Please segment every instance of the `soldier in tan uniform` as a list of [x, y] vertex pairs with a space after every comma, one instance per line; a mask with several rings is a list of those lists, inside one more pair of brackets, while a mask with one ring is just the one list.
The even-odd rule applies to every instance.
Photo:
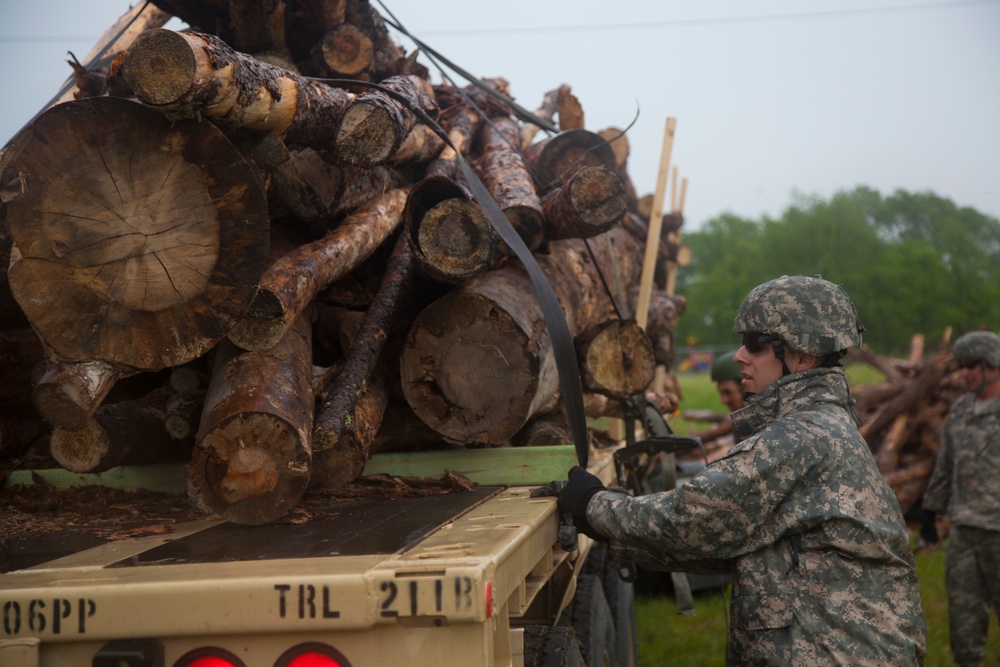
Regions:
[[732, 415], [739, 445], [675, 490], [639, 497], [607, 488], [582, 468], [573, 468], [558, 500], [561, 509], [572, 513], [581, 532], [609, 542], [616, 557], [652, 568], [731, 574], [733, 580], [728, 665], [828, 665], [911, 666], [924, 664], [926, 632], [914, 563], [900, 507], [877, 467], [855, 423], [849, 391], [840, 360], [849, 347], [860, 345], [862, 328], [852, 301], [840, 287], [820, 278], [794, 276], [776, 279], [758, 286], [747, 295], [736, 316], [735, 331], [743, 335], [743, 345], [734, 356], [743, 369], [743, 387], [750, 395], [747, 406]]
[[962, 667], [980, 665], [984, 659], [990, 619], [990, 606], [1000, 617], [1000, 337], [990, 332], [980, 331], [965, 334], [956, 340], [953, 353], [970, 391], [954, 401], [949, 411], [935, 468], [923, 498], [921, 536], [932, 545], [938, 541], [935, 519], [940, 512], [950, 518], [945, 580], [948, 596], [951, 651], [955, 662]]

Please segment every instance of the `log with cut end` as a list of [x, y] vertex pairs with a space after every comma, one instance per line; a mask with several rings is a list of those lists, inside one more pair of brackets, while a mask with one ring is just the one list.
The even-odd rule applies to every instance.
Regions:
[[518, 148], [519, 128], [516, 122], [509, 118], [493, 118], [490, 123], [483, 126], [481, 132], [483, 146], [479, 163], [479, 174], [490, 193], [515, 230], [530, 250], [537, 249], [544, 240], [544, 218], [539, 197], [529, 170]]
[[635, 320], [612, 319], [594, 326], [576, 336], [575, 341], [580, 371], [585, 389], [619, 400], [625, 400], [642, 391], [652, 382], [656, 363], [653, 348], [648, 337]]
[[416, 184], [410, 192], [403, 213], [404, 230], [418, 266], [423, 273], [442, 282], [453, 283], [468, 279], [493, 267], [499, 258], [498, 242], [494, 231], [482, 209], [463, 188], [453, 181], [442, 177], [429, 177]]
[[[378, 89], [373, 89], [359, 95], [347, 106], [339, 117], [333, 152], [337, 161], [351, 165], [368, 168], [387, 162], [400, 147], [416, 122], [416, 116], [408, 109], [410, 105], [422, 110], [432, 118], [437, 116], [437, 106], [430, 83], [418, 77], [400, 75], [381, 81]], [[381, 89], [389, 91], [408, 100], [408, 105]]]
[[49, 441], [51, 455], [65, 469], [79, 473], [98, 473], [118, 466], [186, 462], [190, 457], [194, 441], [192, 432], [187, 439], [179, 440], [170, 437], [164, 426], [167, 390], [155, 390], [144, 397], [100, 406], [81, 430], [71, 431], [55, 428]]
[[342, 22], [332, 27], [314, 46], [311, 55], [311, 63], [320, 71], [332, 78], [350, 78], [359, 77], [371, 69], [374, 62], [374, 47], [371, 37], [360, 28], [350, 23]]
[[100, 360], [85, 362], [75, 362], [62, 359], [48, 351], [46, 355], [46, 369], [33, 390], [32, 397], [36, 410], [49, 424], [67, 431], [77, 431], [86, 427], [93, 414], [117, 381], [135, 373], [134, 369]]
[[202, 419], [188, 470], [187, 491], [193, 504], [206, 513], [216, 513], [236, 523], [255, 525], [271, 521], [286, 514], [300, 499], [310, 479], [313, 396], [311, 385], [311, 333], [308, 318], [304, 315], [297, 319], [281, 341], [267, 352], [243, 352], [225, 340], [217, 349], [215, 366], [203, 409]]
[[216, 126], [190, 121], [169, 122], [163, 116], [132, 102], [108, 97], [71, 101], [48, 110], [17, 137], [3, 164], [4, 179], [23, 182], [24, 188], [6, 203], [6, 217], [14, 244], [8, 276], [13, 294], [45, 344], [64, 359], [87, 362], [98, 360], [144, 370], [156, 370], [184, 363], [207, 352], [247, 310], [264, 267], [268, 244], [268, 207], [254, 170]]
[[[401, 358], [402, 391], [412, 409], [426, 424], [448, 438], [458, 442], [497, 444], [510, 439], [532, 415], [551, 404], [559, 385], [551, 341], [530, 280], [521, 265], [512, 263], [472, 278], [423, 310], [410, 330]], [[552, 241], [549, 254], [537, 258], [562, 306], [572, 335], [613, 316], [614, 309], [583, 240]], [[614, 237], [614, 243], [593, 243], [595, 257], [608, 281], [629, 284], [638, 278], [640, 253], [636, 242], [618, 226], [605, 233]]]
[[626, 213], [627, 199], [623, 182], [613, 170], [600, 165], [589, 165], [572, 176], [568, 182], [546, 194], [542, 200], [542, 208], [545, 218], [545, 237], [550, 240], [573, 238], [588, 238], [606, 231]]
[[130, 48], [118, 74], [127, 88], [143, 103], [174, 117], [205, 117], [221, 125], [244, 128], [251, 131], [283, 134], [287, 142], [332, 147], [336, 139], [338, 119], [354, 96], [344, 90], [313, 81], [233, 50], [216, 36], [202, 33], [184, 33], [155, 28], [142, 34]]
[[271, 265], [261, 278], [258, 292], [245, 318], [235, 325], [229, 333], [229, 339], [246, 350], [264, 351], [275, 345], [318, 293], [333, 282], [349, 273], [372, 254], [399, 225], [407, 195], [408, 189], [396, 189], [356, 210], [335, 229], [320, 240], [299, 246]]
[[347, 0], [285, 0], [285, 12], [286, 34], [293, 37], [287, 43], [289, 50], [301, 69], [309, 69], [310, 62], [317, 44], [323, 40], [324, 35], [336, 26], [344, 22]]
[[564, 131], [533, 144], [526, 149], [524, 154], [533, 171], [538, 191], [543, 194], [567, 181], [578, 171], [589, 165], [599, 165], [612, 169], [616, 169], [616, 159], [613, 151], [607, 141], [595, 133], [581, 129], [573, 129]]

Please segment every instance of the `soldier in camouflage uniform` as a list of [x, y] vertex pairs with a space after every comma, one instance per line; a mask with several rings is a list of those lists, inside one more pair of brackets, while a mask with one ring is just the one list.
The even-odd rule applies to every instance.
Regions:
[[935, 520], [937, 513], [947, 514], [951, 522], [946, 558], [946, 587], [948, 595], [951, 650], [955, 661], [962, 666], [979, 665], [984, 659], [990, 619], [990, 606], [1000, 617], [1000, 338], [992, 332], [970, 332], [956, 339], [953, 352], [970, 391], [956, 400], [950, 408], [934, 470], [922, 502], [922, 537], [931, 544], [938, 542]]
[[604, 487], [597, 478], [576, 466], [559, 496], [559, 508], [572, 513], [581, 532], [610, 542], [615, 556], [650, 568], [733, 575], [728, 665], [830, 665], [911, 666], [924, 664], [926, 633], [915, 568], [899, 503], [884, 480], [855, 424], [841, 359], [848, 347], [860, 345], [862, 328], [852, 301], [841, 288], [820, 278], [794, 276], [769, 281], [750, 291], [739, 310], [734, 327], [745, 343], [734, 356], [741, 365], [749, 404], [732, 415], [739, 445], [675, 490], [639, 497]]

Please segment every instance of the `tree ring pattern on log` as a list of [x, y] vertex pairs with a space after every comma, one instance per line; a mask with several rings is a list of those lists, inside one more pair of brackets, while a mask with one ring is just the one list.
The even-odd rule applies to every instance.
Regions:
[[265, 196], [250, 167], [221, 131], [209, 123], [171, 122], [158, 113], [120, 98], [90, 98], [53, 107], [32, 124], [9, 165], [23, 175], [27, 186], [24, 193], [8, 204], [8, 224], [18, 254], [8, 273], [12, 292], [41, 338], [54, 350], [70, 360], [100, 359], [152, 371], [192, 360], [210, 349], [246, 311], [264, 268], [269, 240], [269, 218]]

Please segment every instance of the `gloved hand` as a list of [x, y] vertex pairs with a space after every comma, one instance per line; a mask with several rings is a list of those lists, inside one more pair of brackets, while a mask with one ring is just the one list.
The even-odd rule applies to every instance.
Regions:
[[560, 481], [552, 481], [531, 491], [530, 497], [534, 498], [543, 497], [553, 497], [558, 498], [561, 490], [565, 483]]
[[927, 544], [933, 545], [938, 543], [939, 539], [936, 526], [936, 513], [930, 510], [923, 509], [921, 513], [920, 528], [920, 535]]
[[571, 515], [578, 531], [596, 540], [607, 541], [607, 537], [602, 535], [592, 528], [586, 518], [586, 509], [593, 495], [606, 488], [599, 478], [577, 465], [569, 469], [568, 480], [559, 495], [557, 505], [560, 510]]

